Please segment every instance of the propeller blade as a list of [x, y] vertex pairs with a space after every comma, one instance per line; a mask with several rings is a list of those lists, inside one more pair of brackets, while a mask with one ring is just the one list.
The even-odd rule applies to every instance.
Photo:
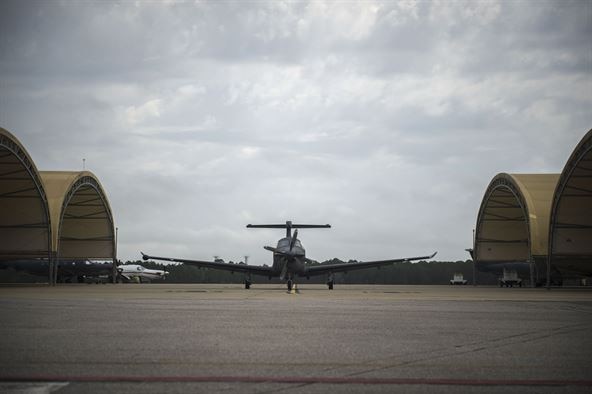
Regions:
[[298, 229], [295, 229], [294, 233], [291, 239], [290, 246], [290, 252], [291, 252], [294, 246], [297, 239], [298, 231]]
[[280, 274], [280, 280], [282, 280], [283, 281], [286, 276], [288, 268], [288, 266], [287, 261], [284, 265]]
[[264, 250], [265, 249], [274, 253], [286, 256], [288, 254], [286, 254], [278, 249], [270, 246], [264, 246]]

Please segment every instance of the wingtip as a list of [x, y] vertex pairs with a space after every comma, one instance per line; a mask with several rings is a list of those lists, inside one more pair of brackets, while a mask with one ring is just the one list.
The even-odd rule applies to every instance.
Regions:
[[430, 259], [434, 258], [438, 252], [436, 250], [430, 257]]

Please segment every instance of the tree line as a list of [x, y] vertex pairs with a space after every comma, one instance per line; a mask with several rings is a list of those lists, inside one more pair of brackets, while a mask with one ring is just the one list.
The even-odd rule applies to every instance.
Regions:
[[[464, 261], [440, 261], [400, 262], [378, 268], [372, 268], [335, 274], [335, 282], [343, 284], [390, 284], [413, 285], [449, 284], [455, 273], [462, 273], [467, 282], [472, 283], [473, 275], [473, 263], [471, 259]], [[127, 261], [126, 264], [140, 264], [147, 268], [166, 270], [169, 274], [166, 279], [166, 283], [243, 283], [245, 277], [242, 273], [203, 268], [185, 264], [163, 264], [152, 261], [139, 261]], [[497, 277], [489, 273], [476, 272], [477, 283], [483, 285], [497, 285]], [[320, 284], [325, 283], [326, 277], [323, 275], [309, 278], [300, 278], [297, 282]], [[253, 283], [265, 283], [269, 281], [267, 277], [252, 275]], [[339, 264], [344, 262], [337, 259], [332, 259], [318, 264]]]
[[[344, 273], [335, 273], [334, 278], [336, 284], [390, 284], [413, 285], [434, 285], [449, 284], [455, 273], [461, 273], [470, 285], [473, 278], [473, 263], [471, 259], [464, 261], [440, 261], [400, 262], [378, 268], [372, 268]], [[186, 264], [164, 264], [153, 261], [135, 260], [137, 261], [126, 261], [125, 264], [138, 264], [150, 269], [168, 270], [169, 274], [165, 280], [156, 280], [152, 283], [243, 283], [245, 278], [243, 273], [204, 268]], [[12, 269], [0, 270], [0, 283], [28, 283], [45, 282], [46, 278], [32, 275]], [[477, 284], [484, 285], [497, 285], [497, 277], [489, 273], [476, 272]], [[297, 278], [298, 283], [324, 284], [327, 278], [323, 275], [309, 278]], [[253, 284], [270, 282], [267, 277], [252, 275]], [[311, 264], [340, 264], [344, 262], [336, 258], [319, 263], [315, 261]], [[271, 283], [277, 283], [278, 278], [272, 278]], [[245, 264], [241, 262], [237, 264]]]

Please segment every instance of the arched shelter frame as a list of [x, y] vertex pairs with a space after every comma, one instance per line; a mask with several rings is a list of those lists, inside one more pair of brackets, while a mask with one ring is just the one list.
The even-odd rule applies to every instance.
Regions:
[[52, 232], [48, 201], [40, 174], [27, 151], [14, 135], [4, 128], [0, 128], [0, 259], [5, 260], [37, 259], [42, 258], [48, 259], [50, 268], [48, 275], [50, 283], [53, 263], [51, 244]]
[[[40, 173], [50, 197], [49, 202], [53, 230], [52, 245], [57, 260], [64, 259], [82, 259], [86, 258], [113, 259], [113, 278], [116, 273], [116, 252], [113, 215], [106, 195], [98, 179], [90, 171], [74, 172], [57, 172], [49, 171]], [[54, 272], [54, 279], [57, 279], [57, 268]]]
[[592, 130], [589, 130], [571, 154], [561, 174], [553, 197], [550, 217], [549, 236], [549, 264], [548, 269], [550, 272], [552, 266], [560, 271], [568, 271], [590, 276], [592, 272]]
[[540, 281], [539, 274], [546, 272], [548, 237], [548, 223], [552, 194], [557, 182], [559, 174], [510, 174], [502, 173], [495, 176], [490, 183], [486, 191], [479, 210], [476, 227], [474, 251], [474, 257], [476, 266], [515, 263], [519, 264], [530, 263], [531, 284]]

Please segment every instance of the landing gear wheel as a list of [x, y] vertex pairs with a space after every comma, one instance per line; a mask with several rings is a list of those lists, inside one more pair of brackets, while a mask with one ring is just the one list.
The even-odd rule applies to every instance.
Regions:
[[287, 283], [287, 287], [289, 292], [291, 292], [293, 287], [293, 283], [292, 280], [288, 280]]
[[245, 281], [245, 289], [250, 289], [251, 283], [250, 281], [246, 280]]
[[333, 281], [329, 281], [328, 283], [327, 281], [327, 285], [329, 290], [333, 290], [334, 281], [333, 283]]

